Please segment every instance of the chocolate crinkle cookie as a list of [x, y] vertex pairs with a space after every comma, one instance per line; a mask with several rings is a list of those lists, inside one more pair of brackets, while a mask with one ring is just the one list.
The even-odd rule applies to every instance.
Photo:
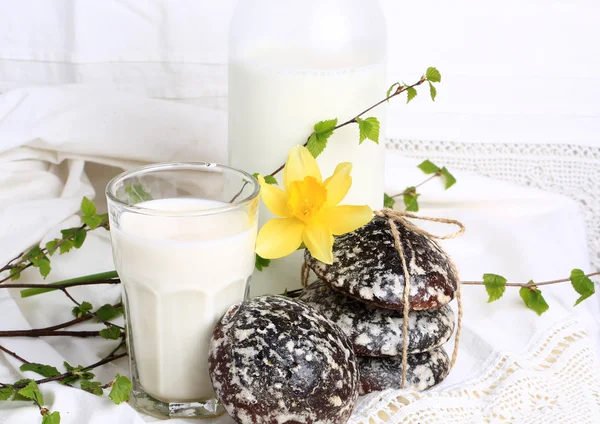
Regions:
[[[407, 356], [406, 389], [422, 391], [440, 383], [447, 375], [449, 371], [450, 360], [443, 347], [427, 352]], [[360, 376], [360, 386], [359, 391], [361, 395], [376, 391], [391, 389], [401, 389], [402, 377], [402, 356], [390, 358], [378, 358], [358, 357]]]
[[[316, 281], [304, 289], [299, 298], [316, 309], [340, 328], [352, 343], [355, 353], [359, 356], [396, 356], [402, 353], [404, 339], [403, 334], [403, 312], [395, 310], [378, 308], [368, 305], [336, 292], [324, 283], [320, 281]], [[453, 333], [455, 320], [454, 312], [448, 304], [439, 309], [426, 311], [410, 311], [408, 322], [408, 352], [412, 354], [430, 350], [440, 346], [446, 342]]]
[[214, 390], [231, 417], [241, 424], [344, 423], [349, 419], [358, 395], [358, 368], [352, 346], [343, 333], [331, 322], [305, 303], [281, 296], [261, 296], [231, 307], [217, 325], [213, 333], [210, 346], [209, 369]]
[[[378, 307], [401, 310], [403, 306], [403, 296], [405, 281], [403, 266], [394, 243], [394, 239], [387, 219], [375, 217], [371, 222], [355, 231], [336, 238], [333, 247], [334, 260], [331, 265], [324, 264], [311, 256], [309, 250], [305, 251], [305, 260], [318, 277], [336, 290], [361, 301]], [[425, 310], [439, 308], [452, 300], [457, 287], [458, 278], [451, 265], [448, 257], [433, 240], [396, 222], [410, 277], [410, 286], [409, 301], [411, 310]]]

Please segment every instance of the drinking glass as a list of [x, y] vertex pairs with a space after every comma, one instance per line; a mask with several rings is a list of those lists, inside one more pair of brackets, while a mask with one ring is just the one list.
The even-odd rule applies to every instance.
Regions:
[[209, 342], [215, 324], [232, 304], [243, 301], [247, 295], [250, 277], [254, 267], [259, 185], [249, 173], [225, 166], [209, 163], [190, 162], [155, 164], [127, 171], [111, 180], [106, 188], [114, 262], [122, 283], [126, 317], [127, 342], [133, 389], [132, 403], [137, 409], [158, 417], [212, 417], [224, 412], [213, 391], [208, 371]]

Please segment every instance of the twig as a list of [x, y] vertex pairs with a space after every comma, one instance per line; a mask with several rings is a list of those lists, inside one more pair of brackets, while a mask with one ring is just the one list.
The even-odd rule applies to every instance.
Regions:
[[[53, 326], [42, 328], [44, 329], [38, 329], [41, 330], [54, 331], [60, 329], [69, 327], [77, 324], [83, 322], [90, 320], [94, 316], [90, 315], [87, 315], [80, 317], [64, 323]], [[113, 305], [111, 305], [115, 308], [122, 306], [122, 303], [118, 303]]]
[[29, 364], [30, 362], [21, 357], [14, 352], [11, 351], [0, 345], [0, 350], [1, 350], [13, 357], [26, 364]]
[[[334, 127], [333, 130], [334, 131], [352, 123], [356, 123], [358, 118], [359, 118], [373, 109], [384, 103], [394, 97], [410, 89], [422, 84], [427, 80], [424, 76], [416, 83], [408, 86], [402, 85], [398, 86], [395, 92], [366, 109], [364, 110], [354, 117]], [[268, 175], [274, 176], [284, 169], [285, 163]], [[314, 132], [309, 135], [309, 136], [304, 144], [305, 148], [308, 144], [308, 141]]]
[[100, 331], [81, 331], [75, 330], [71, 331], [67, 330], [63, 331], [48, 331], [44, 329], [33, 329], [31, 330], [20, 330], [4, 331], [0, 331], [0, 337], [57, 337], [66, 336], [86, 338], [87, 337], [96, 337], [100, 335]]
[[400, 193], [399, 193], [392, 196], [390, 197], [395, 198], [402, 196], [410, 194], [412, 190], [411, 189], [415, 190], [430, 181], [442, 175], [441, 173], [437, 172], [426, 179], [420, 183]]
[[125, 340], [122, 339], [120, 343], [107, 355], [106, 356], [106, 357], [110, 357], [114, 355], [119, 349], [125, 345]]
[[[19, 274], [26, 269], [32, 266], [34, 264], [29, 260], [21, 260], [14, 265], [10, 265], [10, 263], [23, 256], [24, 253], [22, 253], [12, 260], [5, 266], [1, 270], [0, 268], [0, 272], [4, 271], [9, 268], [14, 268], [23, 263], [27, 261], [30, 263], [19, 269], [20, 270], [16, 273]], [[66, 236], [58, 241], [55, 247], [57, 249], [66, 241], [74, 238], [77, 232], [76, 231]], [[83, 229], [87, 232], [92, 231], [86, 224], [82, 224], [77, 230]], [[13, 277], [10, 275], [0, 280], [0, 285]], [[102, 228], [109, 229], [108, 223], [104, 223], [95, 228]], [[46, 247], [40, 249], [42, 255], [47, 255], [48, 251]]]
[[[534, 284], [522, 283], [506, 283], [505, 286], [510, 287], [531, 287], [549, 285], [562, 283], [570, 281], [570, 278], [566, 278], [562, 279], [540, 282], [534, 282]], [[480, 281], [461, 281], [461, 285], [484, 285], [484, 283]], [[585, 274], [586, 277], [591, 277], [600, 275], [600, 272], [592, 272], [594, 273]]]
[[[127, 356], [127, 353], [123, 353], [121, 354], [112, 356], [108, 356], [97, 362], [93, 364], [82, 369], [82, 371], [90, 370], [96, 368], [100, 366], [114, 361]], [[37, 380], [35, 381], [38, 385], [54, 381], [58, 381], [63, 380], [75, 374], [71, 372], [67, 372], [60, 375], [43, 379]], [[19, 389], [26, 386], [24, 385], [15, 385], [14, 388]]]
[[[97, 319], [108, 327], [115, 327], [121, 329], [119, 330], [124, 330], [124, 327], [118, 325], [108, 321], [106, 321], [99, 317], [96, 313], [87, 310], [86, 315], [93, 317]], [[67, 288], [62, 288], [61, 291], [74, 303], [79, 307], [81, 307], [81, 303], [80, 303], [70, 295], [70, 293], [65, 289]]]
[[[26, 269], [32, 266], [33, 265], [31, 262], [24, 266], [25, 267], [20, 268], [19, 274]], [[10, 275], [2, 279], [0, 279], [0, 284], [1, 284], [11, 279], [13, 277]], [[0, 288], [2, 287], [1, 285]]]
[[17, 256], [10, 260], [9, 260], [7, 264], [1, 268], [0, 269], [0, 273], [4, 271], [8, 270], [12, 268], [11, 263], [15, 261], [21, 257], [24, 253], [25, 252], [22, 252], [17, 255]]
[[84, 286], [102, 284], [120, 284], [120, 279], [110, 279], [106, 280], [100, 280], [94, 281], [78, 282], [58, 284], [29, 284], [25, 283], [11, 284], [6, 284], [0, 285], [0, 288], [34, 288], [56, 290], [61, 290], [67, 288], [79, 286]]
[[[423, 84], [427, 79], [423, 76], [417, 83], [407, 86], [399, 85], [395, 92], [371, 106], [364, 110], [354, 117], [334, 127], [332, 131], [336, 130], [352, 123], [356, 123], [358, 118], [362, 116], [375, 108], [388, 101], [392, 98], [410, 89]], [[229, 202], [232, 203], [240, 196], [243, 190], [248, 183], [246, 181], [240, 190]], [[284, 169], [285, 163], [279, 167], [268, 175], [275, 176]], [[313, 131], [309, 136], [303, 145], [306, 147], [308, 144], [310, 138], [314, 133]]]

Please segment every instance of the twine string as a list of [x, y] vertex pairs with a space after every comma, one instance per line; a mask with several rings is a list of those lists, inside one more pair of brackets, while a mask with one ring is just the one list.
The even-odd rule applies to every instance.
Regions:
[[[404, 389], [406, 385], [407, 368], [408, 346], [409, 337], [408, 332], [408, 328], [410, 307], [409, 296], [411, 287], [409, 274], [405, 256], [396, 222], [415, 232], [431, 239], [442, 252], [448, 257], [451, 268], [457, 278], [457, 284], [456, 295], [458, 314], [457, 324], [455, 336], [455, 343], [450, 364], [450, 370], [454, 367], [457, 359], [459, 342], [462, 328], [462, 322], [463, 312], [461, 294], [461, 287], [458, 269], [453, 261], [436, 241], [455, 238], [463, 234], [465, 230], [464, 225], [460, 222], [455, 220], [444, 218], [419, 216], [405, 211], [400, 211], [389, 209], [384, 209], [373, 212], [379, 217], [386, 218], [394, 239], [394, 244], [402, 264], [405, 282], [403, 297], [403, 338], [401, 388]], [[421, 228], [406, 219], [409, 218], [458, 226], [457, 232], [441, 235], [433, 234]], [[310, 268], [305, 260], [301, 269], [301, 279], [303, 287], [307, 287], [309, 278]]]
[[[402, 364], [402, 373], [401, 388], [404, 389], [406, 380], [407, 368], [408, 330], [408, 314], [410, 307], [409, 299], [410, 283], [410, 276], [406, 265], [406, 261], [400, 238], [399, 233], [395, 224], [397, 222], [403, 225], [407, 228], [415, 232], [431, 239], [444, 254], [448, 257], [450, 265], [457, 278], [457, 286], [456, 293], [458, 316], [455, 338], [455, 343], [449, 368], [453, 368], [457, 359], [459, 342], [462, 326], [462, 316], [463, 316], [460, 281], [458, 270], [455, 264], [442, 248], [435, 240], [443, 240], [455, 238], [463, 234], [465, 230], [464, 225], [458, 221], [446, 218], [428, 217], [416, 215], [405, 211], [399, 211], [388, 209], [375, 211], [376, 216], [387, 218], [394, 240], [394, 244], [401, 260], [404, 271], [405, 283], [403, 301], [403, 341]], [[440, 236], [429, 232], [415, 225], [405, 218], [419, 219], [425, 221], [435, 222], [458, 226], [458, 231]]]

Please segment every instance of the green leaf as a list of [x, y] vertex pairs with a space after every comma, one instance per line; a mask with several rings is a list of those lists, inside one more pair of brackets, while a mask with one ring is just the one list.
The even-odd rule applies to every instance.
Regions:
[[9, 386], [10, 387], [4, 387], [0, 388], [0, 401], [5, 401], [9, 399], [13, 394], [14, 392], [13, 388]]
[[96, 311], [95, 314], [97, 316], [102, 320], [107, 321], [109, 321], [120, 315], [122, 312], [122, 310], [116, 308], [109, 304], [105, 304]]
[[24, 387], [34, 380], [30, 379], [22, 379], [20, 380], [19, 380], [13, 384], [14, 393], [13, 400], [16, 401], [29, 401], [29, 399], [28, 398], [23, 396], [18, 393], [18, 387]]
[[84, 217], [90, 217], [96, 215], [96, 206], [93, 201], [92, 201], [86, 197], [83, 197], [81, 204], [81, 211]]
[[[278, 185], [278, 181], [277, 180], [274, 176], [270, 175], [265, 175], [267, 176], [263, 176], [265, 183], [271, 185]], [[253, 174], [254, 178], [258, 179], [259, 175], [258, 173], [255, 173]]]
[[136, 184], [125, 187], [125, 192], [130, 197], [130, 201], [134, 204], [139, 203], [144, 201], [148, 201], [153, 199], [151, 194], [145, 190], [141, 184]]
[[24, 372], [25, 371], [32, 371], [45, 377], [55, 377], [61, 375], [61, 373], [55, 367], [47, 365], [36, 363], [28, 363], [21, 365], [20, 370]]
[[384, 208], [393, 209], [394, 206], [396, 201], [395, 200], [395, 199], [388, 195], [389, 194], [384, 193]]
[[321, 121], [314, 125], [314, 133], [310, 136], [308, 141], [307, 148], [310, 152], [315, 158], [319, 156], [325, 148], [327, 144], [328, 138], [332, 135], [334, 130], [337, 125], [338, 120], [336, 119]]
[[445, 181], [445, 188], [446, 190], [453, 186], [456, 182], [456, 180], [454, 176], [448, 171], [446, 167], [443, 167], [440, 171], [441, 175], [444, 177]]
[[362, 144], [363, 141], [368, 138], [378, 144], [379, 142], [380, 127], [380, 123], [377, 118], [373, 117], [369, 117], [365, 119], [356, 118], [357, 123], [359, 127], [359, 144]]
[[65, 361], [64, 365], [67, 371], [73, 375], [67, 377], [59, 382], [62, 384], [72, 384], [80, 379], [85, 380], [91, 380], [96, 377], [94, 374], [88, 371], [84, 371], [82, 366], [73, 367], [69, 363]]
[[61, 420], [60, 414], [58, 411], [54, 411], [54, 412], [44, 415], [42, 420], [42, 424], [60, 424], [60, 420]]
[[114, 340], [115, 340], [119, 339], [121, 335], [121, 330], [117, 327], [112, 326], [104, 329], [100, 331], [100, 336], [105, 339]]
[[270, 175], [266, 175], [265, 177], [264, 175], [265, 182], [270, 185], [278, 185], [278, 181], [277, 180], [274, 176]]
[[501, 298], [505, 292], [507, 280], [503, 277], [499, 275], [493, 274], [483, 274], [483, 282], [485, 286], [487, 292], [489, 296], [488, 303], [495, 301]]
[[264, 268], [268, 267], [269, 266], [271, 261], [268, 259], [263, 258], [257, 254], [256, 253], [255, 263], [255, 267], [257, 270], [262, 272]]
[[386, 98], [389, 98], [393, 91], [394, 91], [395, 87], [399, 87], [402, 85], [398, 82], [394, 82], [389, 88], [386, 93]]
[[409, 87], [407, 90], [407, 103], [409, 103], [413, 98], [417, 96], [417, 90], [413, 87]]
[[55, 239], [46, 243], [45, 247], [49, 255], [52, 256], [55, 252], [57, 250], [57, 246], [59, 242], [59, 239]]
[[24, 255], [23, 254], [23, 259], [26, 260], [31, 261], [31, 259], [39, 258], [39, 257], [43, 256], [43, 253], [39, 245], [37, 245], [32, 248]]
[[109, 223], [109, 220], [108, 213], [104, 213], [102, 214], [98, 214], [97, 217], [99, 217], [101, 220], [101, 224], [99, 225], [104, 225]]
[[112, 386], [109, 396], [115, 404], [119, 404], [125, 401], [129, 401], [129, 395], [132, 389], [132, 383], [127, 377], [117, 374]]
[[81, 389], [85, 391], [99, 396], [103, 395], [103, 390], [104, 389], [100, 388], [101, 384], [100, 382], [84, 380], [85, 381], [82, 381], [80, 385]]
[[314, 125], [314, 130], [317, 134], [321, 134], [321, 135], [329, 133], [327, 136], [331, 135], [337, 125], [338, 119], [336, 118], [334, 119], [322, 121], [319, 122]]
[[38, 269], [42, 277], [46, 278], [49, 273], [50, 273], [51, 269], [50, 261], [47, 257], [42, 251], [39, 245], [35, 246], [23, 256], [24, 260], [28, 260], [32, 265]]
[[90, 229], [95, 229], [103, 223], [103, 221], [101, 217], [97, 215], [93, 215], [95, 216], [85, 216], [81, 218], [82, 222], [87, 225]]
[[10, 280], [13, 281], [18, 280], [20, 277], [21, 272], [23, 268], [22, 267], [20, 264], [19, 266], [10, 269], [9, 276], [10, 274]]
[[42, 405], [44, 404], [42, 395], [36, 382], [31, 380], [24, 388], [20, 389], [17, 393], [21, 396], [28, 399], [35, 401], [37, 404]]
[[430, 161], [429, 160], [425, 160], [425, 161], [418, 165], [418, 168], [422, 170], [425, 174], [433, 174], [441, 171], [441, 169]]
[[425, 76], [427, 81], [434, 82], [441, 82], [441, 75], [439, 71], [434, 67], [429, 67], [426, 72]]
[[435, 99], [437, 95], [437, 90], [434, 85], [430, 82], [429, 81], [430, 94], [432, 101], [435, 101]]
[[74, 248], [74, 243], [72, 240], [68, 239], [67, 240], [63, 240], [61, 244], [60, 245], [60, 253], [61, 255], [67, 253], [73, 248]]
[[404, 192], [403, 196], [403, 200], [406, 207], [406, 211], [418, 212], [419, 208], [418, 201], [418, 197], [421, 195], [416, 192], [416, 187], [408, 187]]
[[48, 276], [51, 270], [51, 267], [49, 259], [45, 258], [40, 258], [35, 265], [38, 269], [41, 275], [44, 279]]
[[78, 249], [81, 247], [85, 240], [87, 235], [87, 232], [83, 229], [79, 229], [75, 235], [74, 240], [74, 247]]
[[28, 259], [34, 267], [38, 268], [41, 275], [45, 278], [47, 277], [51, 270], [50, 260], [40, 251], [39, 256], [32, 256]]
[[542, 292], [538, 288], [534, 288], [535, 286], [533, 280], [528, 283], [532, 287], [521, 287], [519, 293], [528, 308], [531, 309], [541, 316], [543, 313], [549, 309], [549, 305], [546, 302], [542, 295]]
[[578, 269], [574, 269], [571, 271], [570, 280], [572, 285], [576, 292], [581, 295], [577, 300], [574, 306], [576, 306], [584, 300], [591, 296], [595, 293], [595, 286], [593, 281], [588, 277], [585, 274], [582, 270]]
[[73, 315], [77, 318], [79, 318], [86, 315], [87, 313], [93, 309], [93, 308], [92, 304], [86, 301], [85, 301], [81, 303], [81, 306], [75, 306], [72, 310]]

